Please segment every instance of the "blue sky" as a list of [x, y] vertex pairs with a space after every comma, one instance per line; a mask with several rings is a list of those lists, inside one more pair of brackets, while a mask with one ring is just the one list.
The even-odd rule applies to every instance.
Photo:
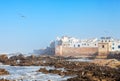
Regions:
[[79, 38], [89, 38], [105, 36], [111, 36], [116, 38], [120, 38], [120, 0], [0, 0], [0, 53], [10, 53], [17, 52], [28, 53], [33, 51], [33, 49], [39, 49], [45, 47], [49, 45], [50, 41], [56, 39], [57, 36], [61, 36], [65, 35], [72, 36]]

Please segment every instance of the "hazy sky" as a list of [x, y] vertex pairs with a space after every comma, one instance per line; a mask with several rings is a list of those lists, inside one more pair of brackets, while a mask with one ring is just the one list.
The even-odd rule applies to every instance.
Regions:
[[33, 51], [33, 49], [37, 49], [45, 47], [49, 45], [50, 41], [56, 39], [57, 36], [67, 35], [69, 36], [73, 36], [79, 38], [89, 38], [105, 36], [112, 36], [116, 38], [120, 38], [120, 0], [0, 0], [0, 53], [10, 53], [17, 52], [28, 53]]

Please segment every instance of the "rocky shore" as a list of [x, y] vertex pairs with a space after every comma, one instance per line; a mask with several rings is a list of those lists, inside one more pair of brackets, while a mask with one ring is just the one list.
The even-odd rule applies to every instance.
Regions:
[[93, 63], [79, 62], [70, 62], [63, 61], [59, 62], [53, 62], [46, 65], [56, 66], [54, 67], [59, 68], [65, 68], [66, 71], [56, 70], [57, 69], [53, 70], [47, 70], [44, 68], [37, 71], [45, 73], [50, 73], [57, 74], [63, 76], [69, 76], [73, 75], [74, 77], [76, 74], [76, 77], [68, 79], [67, 81], [119, 81], [120, 79], [120, 68], [114, 69], [116, 68], [112, 68], [105, 66], [100, 66]]
[[[13, 56], [9, 58], [8, 59], [7, 55], [1, 55], [0, 58], [0, 62], [7, 65], [16, 66], [51, 66], [56, 68], [54, 69], [47, 70], [46, 68], [41, 68], [35, 72], [41, 72], [47, 74], [55, 74], [59, 75], [63, 77], [68, 76], [73, 76], [70, 78], [66, 80], [69, 81], [120, 81], [120, 61], [119, 61], [115, 59], [91, 59], [93, 60], [89, 62], [69, 61], [67, 60], [70, 59], [75, 59], [77, 58], [69, 57], [65, 57], [49, 56], [33, 56], [35, 55], [24, 57], [26, 56], [21, 55], [15, 56]], [[59, 68], [64, 68], [64, 70], [59, 70]], [[5, 73], [8, 74], [10, 73]]]
[[10, 73], [4, 69], [0, 69], [0, 75], [8, 75]]
[[[3, 75], [9, 75], [9, 72], [4, 69], [0, 69], [0, 76]], [[0, 81], [10, 81], [5, 79], [4, 79], [0, 79]]]
[[0, 81], [9, 81], [11, 80], [4, 79], [0, 79]]

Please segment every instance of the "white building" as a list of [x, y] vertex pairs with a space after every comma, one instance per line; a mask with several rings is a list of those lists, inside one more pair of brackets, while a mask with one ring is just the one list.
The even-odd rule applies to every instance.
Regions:
[[112, 43], [112, 51], [120, 51], [120, 40], [114, 40]]
[[83, 40], [78, 39], [73, 37], [64, 36], [60, 38], [58, 36], [55, 43], [56, 46], [61, 45], [64, 47], [98, 47], [98, 39], [96, 38]]
[[64, 36], [60, 38], [58, 36], [55, 42], [55, 47], [60, 45], [64, 47], [71, 47], [75, 48], [80, 47], [98, 47], [98, 43], [109, 43], [109, 51], [111, 52], [115, 52], [120, 51], [120, 40], [116, 39], [111, 38], [113, 37], [102, 37], [99, 39], [95, 38], [89, 39], [80, 39], [82, 40], [72, 37]]
[[[120, 40], [112, 38], [113, 37], [102, 37], [99, 39], [99, 43], [108, 43], [109, 47], [108, 45], [109, 49], [108, 47], [109, 51], [110, 52], [120, 52]], [[104, 47], [104, 46], [103, 45], [103, 47]]]

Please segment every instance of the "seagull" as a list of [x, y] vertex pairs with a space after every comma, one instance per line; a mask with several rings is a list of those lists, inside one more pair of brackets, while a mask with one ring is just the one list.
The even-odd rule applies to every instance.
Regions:
[[26, 16], [20, 13], [17, 14], [22, 18], [26, 18]]
[[25, 18], [25, 16], [23, 15], [20, 17]]

